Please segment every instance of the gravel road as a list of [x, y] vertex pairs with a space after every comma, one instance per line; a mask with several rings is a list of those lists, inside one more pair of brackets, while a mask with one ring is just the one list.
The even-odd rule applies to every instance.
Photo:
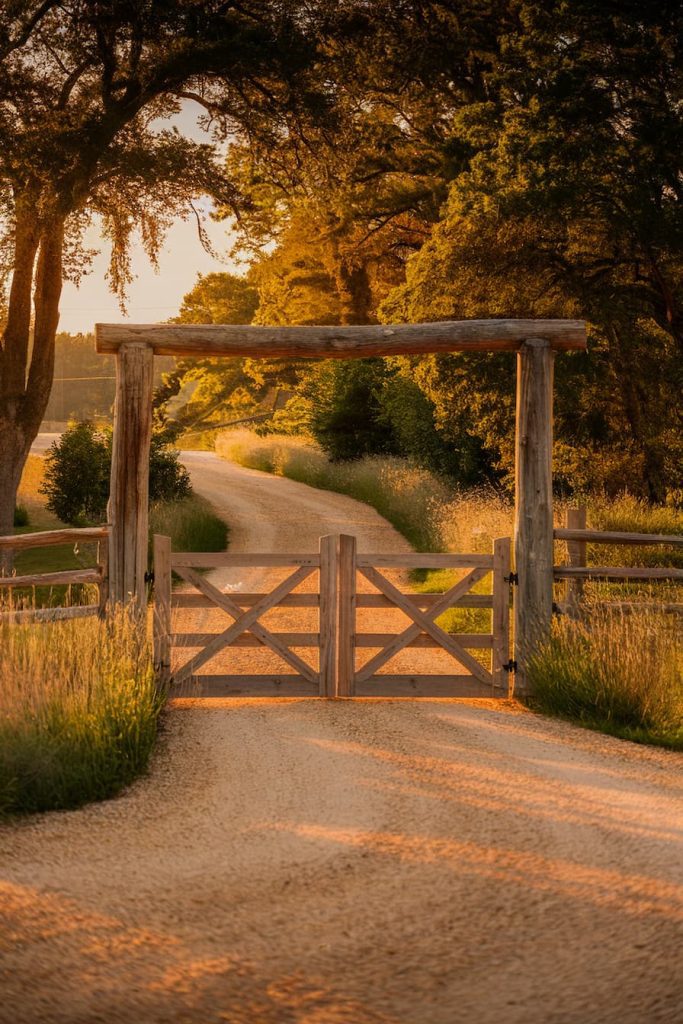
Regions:
[[[683, 1021], [682, 758], [546, 720], [512, 705], [481, 701], [320, 701], [187, 698], [171, 705], [150, 774], [117, 799], [76, 812], [56, 813], [0, 826], [0, 1023], [11, 1024], [463, 1024], [634, 1024]], [[209, 454], [186, 457], [196, 486], [233, 522], [233, 547], [316, 549], [318, 534], [342, 529], [358, 534], [363, 548], [395, 547], [401, 542], [374, 512], [345, 498], [221, 463]]]

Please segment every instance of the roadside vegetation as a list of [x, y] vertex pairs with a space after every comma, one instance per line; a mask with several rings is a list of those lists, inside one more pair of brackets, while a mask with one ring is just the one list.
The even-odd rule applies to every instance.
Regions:
[[0, 672], [4, 681], [0, 693], [0, 814], [69, 808], [113, 796], [146, 769], [154, 743], [164, 696], [156, 691], [149, 646], [138, 624], [123, 611], [104, 622], [95, 618], [42, 625], [0, 625]]
[[578, 722], [586, 726], [630, 740], [683, 750], [683, 635], [677, 617], [642, 610], [627, 615], [596, 604], [585, 608], [582, 617], [576, 620], [564, 616], [554, 620], [551, 637], [531, 658], [529, 673], [534, 694], [532, 705], [539, 710]]

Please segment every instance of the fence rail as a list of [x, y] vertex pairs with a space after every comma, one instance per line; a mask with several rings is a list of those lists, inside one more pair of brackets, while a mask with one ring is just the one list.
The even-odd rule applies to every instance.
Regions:
[[11, 594], [15, 589], [66, 585], [89, 584], [97, 586], [99, 594], [98, 603], [78, 606], [61, 606], [46, 608], [10, 608], [0, 611], [0, 622], [7, 621], [14, 623], [33, 622], [49, 622], [74, 619], [91, 615], [104, 615], [108, 599], [109, 533], [107, 525], [99, 527], [72, 528], [15, 535], [0, 536], [0, 550], [16, 552], [50, 546], [85, 543], [98, 543], [97, 565], [91, 568], [27, 574], [0, 576], [0, 595], [4, 590]]
[[[670, 535], [588, 529], [586, 525], [586, 510], [583, 506], [567, 510], [566, 527], [554, 529], [554, 540], [567, 542], [569, 565], [553, 566], [554, 581], [566, 582], [565, 602], [556, 605], [556, 610], [561, 613], [576, 614], [582, 595], [585, 581], [600, 580], [611, 582], [683, 581], [683, 569], [671, 567], [595, 566], [587, 565], [587, 547], [588, 543], [602, 545], [683, 547], [683, 535]], [[637, 601], [604, 601], [600, 602], [621, 612], [630, 613], [640, 608], [653, 607], [668, 614], [683, 614], [683, 604], [669, 601], [655, 602]]]

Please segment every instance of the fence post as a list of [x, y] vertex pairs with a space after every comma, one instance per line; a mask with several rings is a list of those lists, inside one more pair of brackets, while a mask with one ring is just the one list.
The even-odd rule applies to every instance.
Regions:
[[525, 662], [535, 646], [549, 635], [552, 615], [553, 585], [553, 510], [552, 487], [553, 399], [553, 371], [554, 353], [549, 342], [541, 339], [529, 339], [520, 346], [517, 361], [516, 437], [515, 468], [515, 569], [518, 579], [515, 601], [515, 657], [517, 664], [515, 688], [522, 695], [529, 692]]
[[320, 590], [319, 623], [320, 640], [319, 653], [319, 696], [324, 697], [335, 697], [336, 648], [337, 628], [337, 555], [338, 539], [336, 534], [320, 537]]
[[356, 621], [356, 537], [342, 534], [339, 538], [339, 582], [338, 587], [339, 613], [337, 697], [352, 697], [355, 692], [355, 643]]
[[[584, 581], [580, 579], [571, 579], [566, 581], [566, 590], [565, 595], [568, 615], [577, 616], [584, 589]], [[587, 545], [585, 541], [567, 541], [568, 560], [570, 566], [583, 567], [587, 566]], [[574, 508], [568, 508], [566, 512], [566, 529], [586, 529], [586, 523], [587, 519], [585, 506], [579, 506]]]
[[166, 685], [170, 679], [171, 623], [171, 540], [168, 536], [154, 535], [153, 547], [154, 587], [153, 621], [154, 665], [159, 685]]
[[509, 638], [510, 602], [511, 538], [498, 538], [493, 542], [493, 597], [492, 624], [493, 642], [491, 667], [494, 691], [504, 691], [506, 696], [510, 696], [510, 676], [509, 667], [510, 655]]
[[109, 568], [110, 576], [110, 597], [113, 604], [137, 601], [141, 610], [145, 605], [145, 589], [144, 576], [147, 562], [148, 534], [149, 452], [150, 448], [152, 415], [153, 349], [144, 343], [128, 343], [121, 346], [117, 354], [117, 373], [109, 509], [109, 520], [111, 524]]

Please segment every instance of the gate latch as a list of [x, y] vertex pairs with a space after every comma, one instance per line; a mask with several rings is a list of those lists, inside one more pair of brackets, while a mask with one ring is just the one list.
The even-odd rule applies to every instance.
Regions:
[[517, 670], [517, 661], [512, 659], [502, 665], [503, 670], [509, 673], [515, 673]]
[[147, 584], [151, 583], [152, 585], [154, 582], [154, 570], [144, 572], [144, 582]]
[[508, 575], [503, 577], [504, 581], [512, 585], [519, 585], [519, 580], [518, 573], [512, 572]]

